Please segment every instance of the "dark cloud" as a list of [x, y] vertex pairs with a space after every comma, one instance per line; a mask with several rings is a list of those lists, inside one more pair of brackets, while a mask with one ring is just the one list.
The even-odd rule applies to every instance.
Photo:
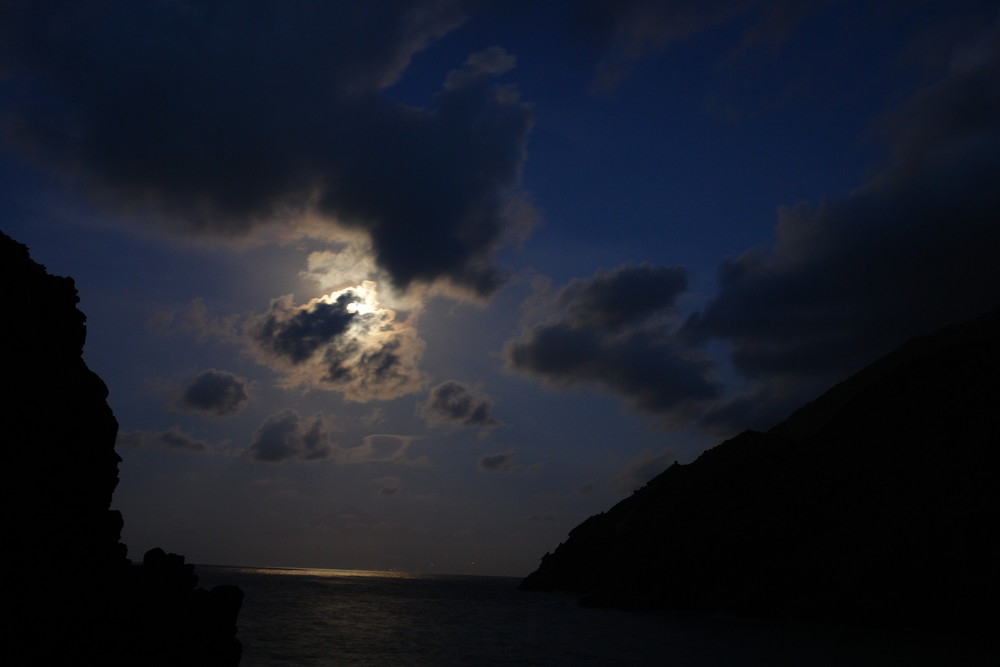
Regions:
[[672, 308], [677, 298], [687, 287], [686, 271], [681, 267], [660, 267], [644, 263], [637, 266], [625, 264], [610, 272], [599, 270], [592, 279], [584, 280], [573, 280], [563, 289], [558, 298], [559, 305], [565, 309], [567, 324], [575, 328], [593, 328], [607, 330], [616, 330], [628, 325], [641, 324], [655, 314], [665, 312]]
[[198, 374], [176, 399], [175, 404], [179, 408], [215, 416], [231, 416], [240, 411], [248, 400], [247, 383], [245, 379], [225, 371], [210, 369]]
[[492, 415], [493, 401], [487, 396], [483, 395], [456, 381], [450, 380], [433, 387], [430, 391], [427, 401], [419, 406], [418, 413], [432, 426], [450, 425], [477, 428], [493, 428], [501, 423]]
[[517, 456], [517, 452], [515, 448], [510, 448], [502, 452], [498, 452], [481, 456], [478, 460], [478, 467], [482, 470], [492, 472], [501, 472], [507, 474], [530, 475], [534, 475], [540, 472], [544, 466], [544, 463], [539, 461], [528, 465], [514, 463]]
[[995, 28], [978, 42], [957, 53], [946, 78], [925, 88], [887, 121], [893, 142], [892, 162], [863, 186], [841, 200], [793, 206], [781, 210], [773, 244], [749, 250], [721, 265], [719, 295], [686, 323], [682, 332], [692, 340], [724, 339], [730, 343], [736, 369], [760, 380], [843, 377], [913, 336], [983, 312], [1000, 304], [1000, 167], [1000, 42]]
[[148, 448], [167, 449], [176, 451], [203, 452], [209, 450], [209, 445], [204, 441], [196, 439], [180, 430], [180, 428], [175, 426], [165, 431], [154, 432], [137, 430], [126, 432], [119, 432], [116, 442], [117, 446], [136, 448]]
[[285, 374], [285, 384], [339, 391], [349, 400], [362, 401], [393, 398], [419, 390], [424, 385], [418, 366], [424, 345], [413, 328], [396, 320], [394, 311], [379, 307], [375, 298], [374, 283], [366, 283], [358, 287], [313, 300], [301, 306], [294, 305], [290, 296], [273, 300], [267, 313], [249, 318], [244, 323], [246, 342], [258, 360]]
[[574, 280], [551, 299], [550, 313], [542, 322], [528, 327], [504, 346], [508, 366], [514, 370], [538, 376], [557, 386], [591, 384], [624, 397], [631, 408], [667, 418], [685, 413], [695, 402], [714, 398], [719, 390], [711, 378], [712, 366], [702, 354], [681, 344], [669, 325], [676, 299], [687, 285], [685, 271], [679, 267], [634, 266], [626, 264], [611, 272], [599, 271], [590, 281]]
[[264, 222], [301, 220], [306, 212], [364, 235], [373, 257], [397, 287], [440, 282], [477, 295], [491, 294], [504, 280], [491, 255], [509, 232], [508, 204], [519, 179], [532, 112], [511, 87], [494, 85], [493, 78], [513, 66], [513, 59], [497, 47], [474, 55], [444, 82], [433, 109], [419, 109], [390, 101], [380, 93], [400, 78], [414, 55], [465, 20], [465, 1], [411, 0], [328, 2], [246, 0], [166, 2], [58, 0], [7, 5], [0, 65], [9, 93], [3, 106], [12, 123], [14, 140], [33, 157], [79, 180], [95, 198], [132, 218], [154, 221], [184, 231], [237, 236]]
[[346, 292], [331, 303], [319, 301], [313, 303], [307, 308], [293, 308], [288, 299], [272, 301], [270, 312], [252, 322], [248, 330], [254, 341], [263, 349], [277, 356], [286, 358], [291, 364], [300, 364], [310, 359], [318, 349], [323, 348], [345, 333], [351, 321], [359, 317], [357, 313], [347, 309], [349, 305], [356, 304], [359, 299], [352, 292]]
[[267, 418], [256, 431], [246, 453], [251, 459], [268, 462], [279, 462], [291, 460], [318, 460], [327, 458], [336, 450], [331, 438], [330, 429], [324, 417], [318, 414], [304, 422], [294, 410], [286, 410]]
[[505, 451], [481, 456], [478, 461], [479, 468], [483, 470], [494, 472], [508, 472], [512, 470], [513, 466], [513, 462], [516, 456], [516, 450], [509, 449]]

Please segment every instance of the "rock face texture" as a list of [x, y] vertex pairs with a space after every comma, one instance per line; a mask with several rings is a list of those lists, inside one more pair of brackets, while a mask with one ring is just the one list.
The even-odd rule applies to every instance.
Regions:
[[912, 341], [837, 386], [766, 433], [748, 431], [713, 448], [689, 465], [675, 464], [607, 512], [588, 518], [521, 583], [523, 589], [579, 591], [585, 604], [630, 608], [699, 610], [744, 616], [856, 625], [923, 627], [995, 632], [1000, 579], [1000, 484], [997, 480], [1000, 441], [1000, 310]]
[[234, 587], [218, 587], [210, 591], [197, 589], [193, 569], [182, 557], [155, 549], [147, 553], [141, 565], [131, 563], [120, 539], [123, 522], [120, 513], [110, 509], [120, 459], [114, 449], [118, 425], [107, 403], [108, 387], [84, 364], [85, 317], [77, 308], [78, 296], [72, 279], [53, 276], [31, 259], [27, 249], [0, 232], [0, 276], [7, 289], [0, 338], [5, 395], [0, 402], [2, 409], [5, 491], [2, 560], [4, 567], [3, 601], [11, 620], [5, 621], [0, 663], [22, 665], [237, 665], [242, 651], [234, 635], [243, 593]]

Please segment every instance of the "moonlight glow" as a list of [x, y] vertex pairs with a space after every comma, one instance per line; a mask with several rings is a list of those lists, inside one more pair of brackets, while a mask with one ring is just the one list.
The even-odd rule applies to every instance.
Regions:
[[[377, 284], [373, 281], [363, 281], [360, 285], [333, 292], [319, 299], [323, 302], [330, 304], [347, 295], [355, 300], [350, 301], [346, 306], [346, 311], [353, 314], [366, 315], [383, 311], [379, 303], [377, 293]], [[394, 319], [395, 315], [392, 311], [384, 310], [384, 313], [391, 313]]]

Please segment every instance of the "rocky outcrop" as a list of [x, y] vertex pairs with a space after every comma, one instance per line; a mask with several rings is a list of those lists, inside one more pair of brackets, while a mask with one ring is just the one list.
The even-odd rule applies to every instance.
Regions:
[[3, 603], [7, 612], [1, 654], [6, 665], [237, 665], [241, 648], [234, 635], [243, 593], [234, 587], [218, 587], [210, 591], [196, 589], [197, 578], [181, 556], [152, 549], [140, 565], [128, 561], [126, 547], [121, 543], [122, 515], [110, 508], [120, 460], [114, 448], [118, 425], [107, 403], [108, 387], [84, 364], [85, 316], [77, 309], [78, 297], [72, 279], [53, 276], [30, 258], [27, 248], [0, 233], [0, 274], [6, 293], [0, 344], [5, 392], [1, 404], [4, 452]]
[[994, 631], [1000, 587], [1000, 486], [996, 480], [1000, 448], [1000, 310], [913, 341], [837, 386], [766, 433], [748, 431], [709, 450], [690, 465], [675, 464], [607, 512], [588, 518], [522, 582], [522, 589], [579, 591], [585, 603], [601, 606], [681, 609], [838, 624], [925, 627]]

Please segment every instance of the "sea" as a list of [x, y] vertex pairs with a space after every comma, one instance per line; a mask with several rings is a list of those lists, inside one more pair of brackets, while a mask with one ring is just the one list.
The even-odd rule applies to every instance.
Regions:
[[960, 666], [996, 665], [997, 653], [986, 639], [910, 631], [886, 631], [745, 620], [720, 615], [622, 611], [581, 607], [572, 595], [517, 591], [518, 578], [340, 570], [200, 566], [195, 567], [202, 587], [234, 583], [246, 593], [237, 628], [243, 648], [242, 667], [359, 665], [364, 666], [615, 665], [687, 667]]

